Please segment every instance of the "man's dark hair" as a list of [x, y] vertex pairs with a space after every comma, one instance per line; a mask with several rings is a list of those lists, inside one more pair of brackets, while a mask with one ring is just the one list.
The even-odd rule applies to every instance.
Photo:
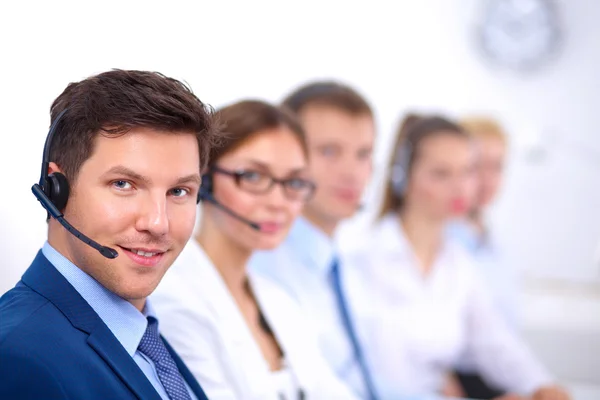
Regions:
[[372, 108], [366, 99], [354, 89], [342, 83], [333, 81], [321, 81], [317, 82], [310, 82], [300, 87], [286, 97], [282, 104], [297, 114], [309, 106], [322, 106], [335, 108], [354, 116], [359, 115], [366, 115], [373, 116]]
[[51, 107], [51, 123], [63, 110], [68, 109], [60, 120], [51, 144], [49, 160], [57, 164], [69, 181], [73, 182], [77, 177], [81, 165], [89, 158], [92, 153], [96, 135], [115, 136], [126, 134], [131, 128], [142, 127], [178, 133], [190, 133], [195, 135], [198, 141], [200, 156], [200, 171], [206, 167], [211, 148], [216, 145], [219, 134], [213, 122], [213, 110], [196, 96], [186, 84], [156, 72], [116, 69], [90, 77], [79, 82], [69, 84], [63, 92], [56, 98]]

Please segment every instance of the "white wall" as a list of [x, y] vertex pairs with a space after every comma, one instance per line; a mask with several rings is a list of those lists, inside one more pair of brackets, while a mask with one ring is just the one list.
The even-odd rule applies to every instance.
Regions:
[[[521, 76], [487, 66], [474, 50], [472, 32], [483, 3], [475, 0], [438, 0], [391, 2], [303, 2], [302, 6], [272, 1], [171, 2], [168, 8], [165, 3], [104, 1], [94, 6], [66, 0], [33, 4], [19, 2], [3, 3], [1, 11], [1, 123], [11, 144], [2, 146], [2, 168], [10, 171], [2, 188], [4, 246], [28, 261], [44, 236], [43, 212], [28, 190], [37, 178], [41, 151], [48, 124], [48, 106], [68, 82], [114, 67], [158, 70], [189, 82], [200, 97], [216, 106], [249, 95], [276, 101], [292, 87], [309, 78], [334, 77], [349, 81], [363, 91], [376, 105], [380, 127], [379, 167], [384, 163], [394, 126], [403, 110], [410, 108], [445, 111], [453, 115], [469, 111], [489, 111], [501, 118], [514, 136], [513, 157], [505, 190], [494, 215], [516, 258], [529, 272], [575, 280], [599, 280], [600, 265], [593, 260], [600, 240], [599, 186], [594, 184], [600, 170], [600, 143], [595, 137], [600, 115], [595, 109], [600, 105], [600, 45], [595, 41], [600, 32], [596, 19], [600, 13], [600, 4], [593, 0], [561, 2], [567, 43], [559, 60], [535, 75]], [[545, 160], [533, 163], [526, 160], [527, 145], [543, 134], [555, 136]]]
[[[264, 1], [177, 1], [163, 2], [111, 0], [93, 3], [58, 0], [51, 2], [3, 2], [0, 6], [0, 117], [4, 142], [0, 149], [0, 168], [5, 171], [1, 188], [0, 249], [5, 257], [0, 268], [0, 293], [13, 285], [45, 239], [44, 212], [29, 190], [38, 179], [41, 153], [49, 122], [48, 111], [52, 101], [68, 83], [111, 68], [153, 69], [189, 82], [200, 98], [216, 106], [248, 96], [277, 101], [290, 89], [308, 79], [333, 77], [345, 80], [364, 92], [376, 108], [380, 133], [374, 190], [381, 184], [383, 167], [395, 124], [404, 110], [440, 110], [456, 116], [468, 111], [489, 112], [501, 118], [512, 133], [513, 150], [506, 184], [493, 216], [512, 257], [529, 275], [591, 284], [600, 282], [600, 265], [594, 258], [600, 237], [600, 184], [600, 142], [595, 135], [600, 123], [600, 23], [600, 2], [593, 0], [561, 1], [567, 43], [559, 59], [536, 74], [523, 76], [488, 66], [473, 49], [473, 27], [483, 2], [472, 0], [370, 1], [312, 1], [294, 2]], [[577, 305], [571, 311], [592, 330], [600, 315], [577, 314]], [[533, 162], [528, 156], [532, 149], [545, 150], [545, 158]], [[368, 213], [372, 211], [377, 195], [370, 192]], [[587, 296], [596, 297], [594, 285]], [[551, 137], [553, 141], [539, 141], [539, 137]]]

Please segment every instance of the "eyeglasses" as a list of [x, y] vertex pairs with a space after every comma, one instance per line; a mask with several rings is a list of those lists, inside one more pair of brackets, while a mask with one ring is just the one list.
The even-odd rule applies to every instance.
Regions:
[[243, 170], [231, 171], [216, 166], [212, 166], [211, 171], [233, 177], [238, 187], [247, 192], [255, 194], [265, 194], [269, 192], [276, 183], [283, 187], [285, 195], [289, 200], [300, 201], [306, 201], [311, 198], [316, 188], [315, 184], [308, 180], [296, 177], [295, 178], [279, 179], [268, 174], [254, 170]]

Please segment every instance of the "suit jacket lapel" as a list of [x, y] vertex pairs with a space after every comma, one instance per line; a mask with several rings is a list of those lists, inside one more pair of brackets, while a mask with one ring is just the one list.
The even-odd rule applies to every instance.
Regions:
[[161, 399], [159, 395], [137, 364], [117, 340], [109, 329], [104, 324], [104, 328], [99, 327], [92, 332], [88, 339], [88, 343], [98, 354], [121, 378], [126, 385], [141, 399]]
[[56, 306], [69, 320], [74, 327], [88, 334], [88, 343], [135, 394], [141, 399], [153, 399], [160, 400], [160, 396], [139, 367], [92, 308], [75, 289], [39, 251], [32, 264], [23, 276], [22, 281], [33, 290], [43, 296]]
[[198, 400], [209, 400], [200, 385], [189, 370], [183, 361], [165, 339], [161, 337], [167, 349], [171, 355], [175, 362], [177, 366], [179, 371], [189, 386], [196, 396]]

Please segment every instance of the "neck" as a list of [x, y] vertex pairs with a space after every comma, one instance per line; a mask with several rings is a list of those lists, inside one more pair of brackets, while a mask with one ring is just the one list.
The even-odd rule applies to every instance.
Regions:
[[136, 309], [142, 313], [143, 313], [144, 308], [146, 303], [146, 298], [142, 298], [144, 299], [132, 299], [128, 300]]
[[227, 286], [230, 292], [236, 293], [244, 289], [247, 278], [247, 273], [246, 266], [251, 254], [250, 250], [242, 248], [217, 229], [209, 229], [203, 222], [199, 231], [195, 238], [212, 262]]
[[415, 210], [406, 209], [400, 213], [400, 222], [404, 232], [412, 248], [415, 255], [420, 262], [420, 266], [424, 274], [428, 273], [433, 265], [441, 248], [443, 239], [443, 222], [438, 221], [434, 221], [421, 215]]
[[332, 218], [327, 218], [318, 213], [315, 212], [308, 207], [304, 208], [303, 215], [309, 222], [315, 226], [329, 237], [333, 238], [336, 229], [339, 223], [339, 221]]
[[467, 220], [469, 224], [473, 227], [479, 236], [483, 235], [485, 231], [485, 226], [483, 214], [480, 210], [474, 210], [470, 212]]

